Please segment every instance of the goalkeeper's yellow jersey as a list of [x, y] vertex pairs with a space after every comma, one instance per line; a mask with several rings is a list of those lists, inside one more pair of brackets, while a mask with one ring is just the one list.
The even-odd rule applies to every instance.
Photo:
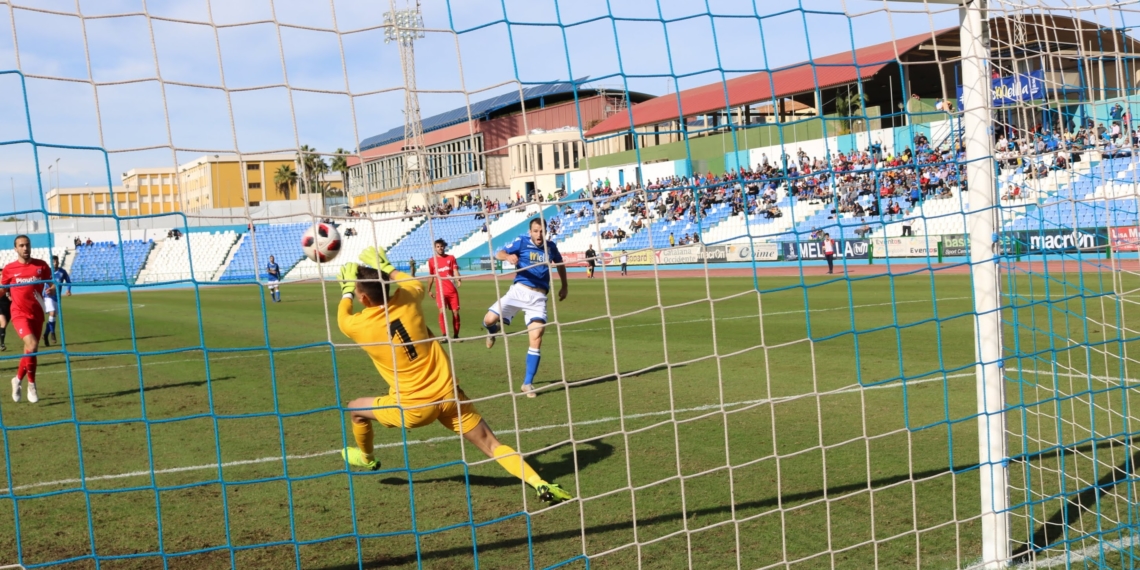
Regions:
[[368, 353], [380, 374], [390, 386], [390, 394], [399, 396], [401, 404], [417, 404], [433, 402], [454, 397], [452, 372], [448, 357], [425, 324], [421, 303], [425, 294], [423, 284], [406, 273], [395, 271], [389, 276], [400, 284], [389, 298], [387, 306], [366, 307], [359, 313], [352, 313], [353, 303], [351, 298], [343, 298], [338, 309], [338, 323], [340, 330]]

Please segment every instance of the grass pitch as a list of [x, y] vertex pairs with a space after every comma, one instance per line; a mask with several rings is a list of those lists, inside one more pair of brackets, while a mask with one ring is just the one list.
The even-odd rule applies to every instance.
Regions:
[[[64, 298], [67, 353], [40, 357], [40, 404], [12, 403], [4, 386], [0, 415], [4, 431], [0, 492], [0, 565], [55, 563], [72, 568], [112, 568], [161, 568], [196, 568], [465, 568], [587, 567], [632, 568], [790, 567], [795, 568], [953, 568], [971, 563], [981, 553], [973, 333], [969, 276], [842, 279], [761, 278], [572, 280], [569, 299], [550, 309], [553, 324], [545, 339], [537, 400], [519, 396], [527, 342], [517, 335], [487, 351], [481, 339], [449, 345], [459, 381], [501, 440], [524, 452], [540, 474], [585, 499], [547, 509], [518, 481], [439, 425], [407, 432], [377, 431], [380, 472], [348, 474], [335, 451], [353, 439], [339, 404], [388, 390], [363, 352], [348, 345], [335, 326], [336, 286], [285, 285], [282, 304], [264, 302], [259, 287], [237, 286], [95, 295]], [[1127, 458], [1118, 442], [1130, 434], [1132, 384], [1099, 377], [1127, 376], [1118, 363], [1130, 344], [1116, 332], [1129, 313], [1094, 296], [1112, 284], [1086, 279], [1081, 289], [1025, 276], [1009, 282], [1023, 308], [1006, 311], [1006, 345], [1027, 356], [1006, 361], [1007, 401], [1027, 403], [1009, 415], [1010, 454], [1037, 454], [1010, 465], [1015, 540], [1025, 542], [1076, 493]], [[496, 297], [495, 282], [468, 280], [461, 289], [464, 337], [481, 334], [480, 318]], [[1071, 530], [1093, 531], [1130, 521], [1127, 491], [1107, 493], [1100, 518], [1072, 518]], [[9, 350], [0, 368], [15, 370], [17, 356]]]

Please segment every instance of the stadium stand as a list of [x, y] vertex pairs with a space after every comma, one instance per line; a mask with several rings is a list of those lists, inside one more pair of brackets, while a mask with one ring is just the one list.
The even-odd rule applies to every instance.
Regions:
[[412, 217], [378, 219], [364, 218], [345, 220], [336, 220], [342, 239], [341, 251], [335, 259], [320, 266], [315, 262], [305, 257], [291, 270], [284, 274], [286, 280], [310, 279], [319, 278], [322, 274], [326, 277], [335, 276], [343, 264], [349, 262], [356, 262], [361, 252], [368, 247], [376, 245], [388, 249], [401, 240], [424, 221], [424, 216], [417, 215]]
[[192, 278], [196, 281], [211, 281], [239, 238], [238, 234], [233, 230], [220, 232], [195, 232], [184, 234], [178, 239], [169, 237], [157, 244], [138, 280], [141, 283], [156, 283], [188, 280]]
[[479, 208], [472, 206], [463, 206], [452, 210], [448, 215], [433, 214], [414, 230], [401, 240], [388, 251], [389, 258], [396, 267], [405, 270], [409, 269], [409, 261], [414, 258], [420, 266], [432, 253], [432, 242], [436, 239], [442, 238], [450, 244], [457, 244], [481, 229], [487, 220], [479, 216]]
[[120, 283], [124, 281], [134, 283], [154, 245], [153, 240], [129, 240], [122, 242], [121, 248], [115, 242], [101, 242], [75, 247], [76, 255], [72, 265], [70, 275], [73, 282], [107, 282]]
[[[587, 221], [565, 226], [555, 238], [562, 252], [584, 252], [591, 246], [595, 246], [599, 243], [598, 238], [601, 228], [615, 227], [620, 219], [628, 218], [629, 214], [625, 207], [632, 198], [634, 193], [628, 193], [618, 196], [604, 196], [596, 197], [593, 205], [586, 206], [593, 216], [588, 215], [583, 218]], [[597, 222], [591, 218], [600, 218]], [[616, 240], [608, 240], [610, 244]]]
[[1026, 207], [1023, 216], [1013, 216], [1005, 225], [1006, 231], [1018, 231], [1101, 228], [1109, 226], [1133, 226], [1138, 224], [1137, 207], [1137, 184], [1140, 180], [1136, 159], [1130, 157], [1109, 158], [1092, 167], [1087, 174], [1079, 174], [1072, 177], [1069, 183], [1061, 185], [1055, 193], [1042, 198], [1039, 205]]
[[[35, 258], [41, 259], [50, 263], [50, 258], [52, 254], [60, 256], [62, 264], [66, 260], [67, 250], [62, 246], [58, 246], [52, 249], [39, 247], [33, 247], [32, 256]], [[17, 260], [17, 254], [13, 248], [0, 250], [0, 267]]]
[[[312, 224], [308, 223], [296, 223], [276, 225], [256, 225], [253, 232], [242, 234], [238, 249], [218, 281], [266, 279], [265, 269], [269, 256], [274, 255], [283, 275], [288, 273], [303, 257], [303, 252], [300, 244], [301, 236]], [[254, 254], [256, 244], [256, 260]]]

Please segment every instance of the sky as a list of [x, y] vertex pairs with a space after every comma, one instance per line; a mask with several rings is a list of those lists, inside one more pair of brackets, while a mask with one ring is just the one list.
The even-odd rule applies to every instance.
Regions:
[[[0, 210], [38, 208], [46, 188], [119, 184], [120, 175], [131, 168], [169, 166], [208, 154], [290, 151], [305, 143], [324, 152], [355, 148], [359, 141], [403, 124], [404, 79], [397, 45], [384, 43], [383, 12], [409, 6], [405, 0], [0, 0], [0, 142], [35, 140], [40, 146], [25, 143], [0, 145]], [[623, 88], [654, 95], [719, 82], [731, 77], [957, 25], [957, 12], [951, 7], [880, 0], [420, 0], [426, 36], [415, 43], [415, 74], [423, 118], [528, 85], [590, 76], [590, 85]], [[1100, 10], [1083, 13], [1083, 18], [1120, 27], [1121, 11]], [[1103, 5], [1111, 0], [1044, 0], [1059, 7]], [[93, 147], [89, 149], [66, 149], [43, 145]]]

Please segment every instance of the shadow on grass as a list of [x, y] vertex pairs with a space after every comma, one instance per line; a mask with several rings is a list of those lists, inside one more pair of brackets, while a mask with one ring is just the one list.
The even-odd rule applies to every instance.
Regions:
[[[124, 337], [122, 338], [105, 339], [97, 340], [92, 340], [80, 342], [67, 342], [66, 347], [72, 347], [96, 344], [125, 341], [131, 341], [133, 337]], [[134, 340], [140, 341], [161, 338], [166, 338], [174, 335], [150, 335], [148, 336], [142, 336], [134, 337]], [[54, 349], [59, 347], [59, 345], [53, 344], [50, 348]]]
[[564, 383], [556, 381], [536, 382], [536, 384], [552, 384], [559, 385], [556, 387], [542, 389], [540, 393], [542, 395], [551, 394], [571, 388], [576, 388], [615, 381], [620, 377], [624, 379], [635, 378], [645, 375], [668, 370], [670, 367], [675, 368], [683, 368], [689, 364], [675, 364], [659, 363], [645, 368], [626, 372], [611, 373], [598, 376], [568, 381]]
[[[896, 485], [907, 481], [928, 479], [952, 471], [958, 473], [978, 468], [977, 464], [967, 464], [948, 468], [942, 468], [878, 478], [871, 481], [831, 486], [823, 489], [736, 503], [734, 507], [725, 505], [637, 518], [638, 528], [679, 521], [685, 518], [728, 514], [735, 510], [737, 516], [742, 516], [742, 512], [766, 510], [789, 506], [826, 497], [834, 499], [841, 495]], [[1118, 483], [1127, 479], [1140, 455], [1139, 450], [1123, 465], [1101, 479], [1096, 487], [1081, 493], [1070, 500], [1068, 506], [1052, 518], [1034, 535], [1033, 546], [1038, 549], [1062, 537], [1066, 520], [1075, 520], [1080, 511], [1095, 506], [1096, 498]], [[380, 568], [392, 565], [406, 565], [428, 560], [470, 556], [472, 551], [470, 545], [422, 551], [418, 556], [414, 553], [367, 561], [362, 564], [327, 566], [322, 570], [348, 570], [356, 568]], [[583, 531], [574, 529], [536, 534], [532, 536], [481, 542], [477, 545], [480, 552], [527, 547], [553, 541], [578, 539]], [[1090, 452], [1092, 445], [1083, 445], [1030, 455], [1028, 461]], [[633, 526], [631, 521], [587, 525], [585, 531], [588, 535], [629, 530]], [[1126, 445], [1122, 440], [1099, 442], [1099, 448]], [[1033, 554], [1022, 549], [1015, 553], [1015, 562], [1025, 560]], [[503, 484], [518, 484], [514, 477], [489, 477], [484, 479], [496, 481], [502, 478]], [[566, 465], [572, 474], [573, 465], [567, 455], [555, 465]], [[461, 476], [441, 480], [463, 481]], [[1027, 457], [1023, 456], [1014, 460], [1026, 461]], [[394, 480], [405, 485], [404, 480]], [[471, 484], [476, 484], [474, 476]]]
[[[549, 481], [556, 481], [564, 477], [572, 476], [575, 468], [575, 458], [572, 450], [564, 451], [559, 459], [552, 461], [542, 459], [558, 450], [551, 450], [541, 454], [529, 457], [528, 461], [543, 478]], [[417, 484], [437, 482], [452, 482], [463, 483], [468, 480], [470, 485], [494, 487], [513, 486], [519, 485], [519, 479], [506, 474], [502, 476], [489, 476], [469, 474], [465, 477], [461, 475], [424, 479], [416, 479]], [[602, 461], [613, 455], [614, 446], [601, 441], [592, 441], [580, 445], [577, 452], [577, 464], [578, 470]], [[381, 484], [407, 486], [407, 479], [396, 477], [388, 477], [380, 480]]]
[[[1036, 558], [1037, 553], [1047, 549], [1053, 544], [1067, 539], [1070, 522], [1079, 521], [1085, 513], [1095, 517], [1101, 498], [1118, 484], [1125, 481], [1132, 482], [1131, 475], [1136, 471], [1136, 464], [1140, 459], [1139, 450], [1103, 476], [1093, 485], [1078, 493], [1070, 496], [1065, 505], [1041, 525], [1033, 535], [1031, 543], [1023, 545], [1013, 551], [1013, 564], [1027, 563]], [[1092, 451], [1091, 444], [1077, 448], [1071, 448], [1054, 454], [1061, 455]], [[1097, 446], [1102, 448], [1123, 445], [1131, 445], [1132, 442], [1114, 440], [1110, 442], [1100, 442]], [[1105, 537], [1093, 537], [1100, 541]]]
[[[137, 387], [133, 389], [80, 395], [76, 399], [76, 403], [90, 403], [113, 398], [136, 396], [141, 392]], [[175, 388], [198, 387], [208, 384], [206, 380], [199, 380], [165, 384], [147, 385], [141, 389], [143, 393]], [[42, 400], [41, 406], [68, 405], [71, 399], [67, 397], [53, 398], [49, 397]], [[214, 378], [211, 382], [216, 382], [236, 379], [235, 375]]]

